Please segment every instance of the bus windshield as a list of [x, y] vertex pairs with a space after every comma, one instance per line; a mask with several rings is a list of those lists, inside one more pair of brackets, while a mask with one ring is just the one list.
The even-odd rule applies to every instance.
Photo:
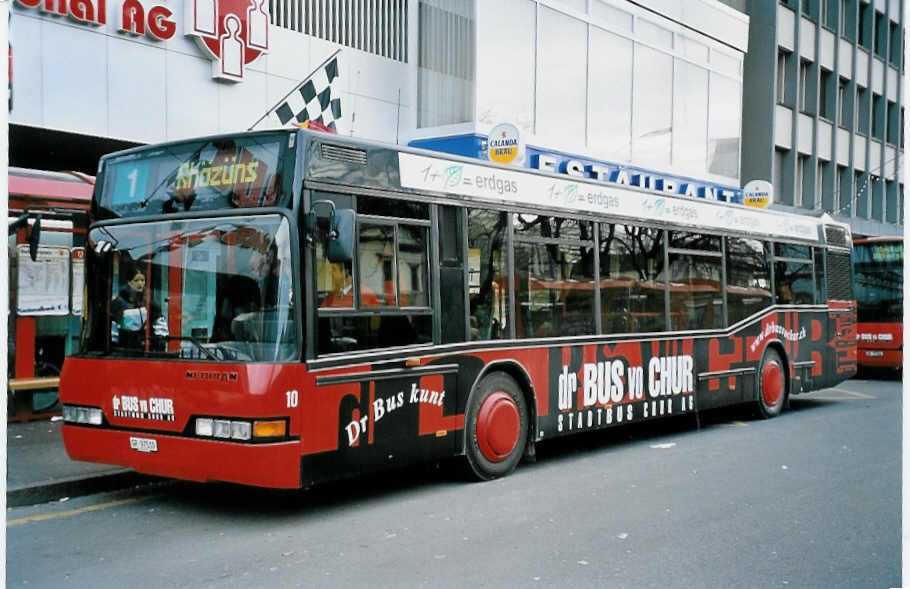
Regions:
[[135, 216], [192, 211], [270, 206], [281, 206], [281, 173], [279, 169], [283, 135], [268, 134], [216, 139], [169, 145], [129, 153], [106, 160], [100, 206], [118, 216]]
[[100, 226], [90, 230], [90, 246], [96, 251], [107, 251], [107, 255], [99, 256], [89, 294], [89, 336], [86, 340], [87, 353], [111, 353], [119, 356], [181, 358], [208, 361], [286, 361], [299, 360], [289, 223], [282, 215], [271, 214]]
[[872, 242], [854, 245], [854, 253], [855, 292], [858, 308], [857, 319], [861, 322], [881, 323], [902, 321], [903, 246], [901, 242], [886, 242], [880, 243]]

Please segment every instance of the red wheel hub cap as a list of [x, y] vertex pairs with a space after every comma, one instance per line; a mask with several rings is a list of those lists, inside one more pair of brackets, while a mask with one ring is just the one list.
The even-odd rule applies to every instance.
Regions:
[[520, 424], [521, 420], [518, 406], [510, 395], [502, 391], [492, 393], [484, 399], [478, 412], [476, 432], [478, 445], [481, 452], [486, 459], [492, 462], [500, 462], [508, 457], [518, 442], [520, 435]]
[[762, 395], [767, 406], [772, 407], [777, 406], [783, 395], [783, 372], [782, 367], [778, 361], [774, 360], [767, 363], [762, 367]]

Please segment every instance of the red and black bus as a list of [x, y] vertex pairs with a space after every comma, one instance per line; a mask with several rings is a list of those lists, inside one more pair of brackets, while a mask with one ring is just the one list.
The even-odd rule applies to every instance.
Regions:
[[903, 314], [902, 297], [903, 275], [903, 241], [901, 237], [874, 237], [854, 240], [853, 260], [854, 288], [857, 304], [857, 361], [859, 366], [874, 368], [902, 368], [902, 326]]
[[65, 363], [61, 384], [66, 448], [72, 458], [119, 465], [165, 477], [291, 488], [401, 465], [461, 455], [481, 480], [506, 475], [541, 441], [569, 434], [749, 402], [766, 418], [780, 414], [789, 396], [834, 385], [856, 371], [855, 307], [850, 276], [850, 228], [835, 222], [683, 197], [302, 130], [283, 130], [212, 137], [135, 149], [103, 157], [93, 200], [87, 259], [88, 313], [81, 351]]

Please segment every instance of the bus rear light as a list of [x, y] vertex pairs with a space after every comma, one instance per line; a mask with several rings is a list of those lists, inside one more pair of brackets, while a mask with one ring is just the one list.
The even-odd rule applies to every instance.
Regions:
[[284, 437], [286, 434], [286, 422], [283, 420], [271, 420], [267, 421], [253, 421], [253, 437], [265, 438]]
[[71, 423], [78, 423], [94, 425], [101, 425], [103, 420], [103, 414], [101, 409], [86, 407], [77, 407], [68, 405], [64, 405], [63, 410], [64, 421]]

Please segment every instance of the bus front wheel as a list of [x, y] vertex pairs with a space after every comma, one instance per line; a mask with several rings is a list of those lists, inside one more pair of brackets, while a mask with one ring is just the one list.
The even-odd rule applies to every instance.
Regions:
[[470, 469], [476, 477], [482, 480], [489, 480], [507, 475], [515, 468], [520, 460], [527, 441], [528, 408], [520, 387], [512, 377], [502, 372], [495, 372], [484, 377], [471, 393], [466, 410], [465, 453]]
[[757, 403], [760, 416], [766, 419], [775, 417], [780, 414], [785, 403], [787, 390], [786, 382], [787, 378], [786, 366], [779, 352], [772, 348], [768, 348], [764, 354], [758, 376], [758, 396]]

